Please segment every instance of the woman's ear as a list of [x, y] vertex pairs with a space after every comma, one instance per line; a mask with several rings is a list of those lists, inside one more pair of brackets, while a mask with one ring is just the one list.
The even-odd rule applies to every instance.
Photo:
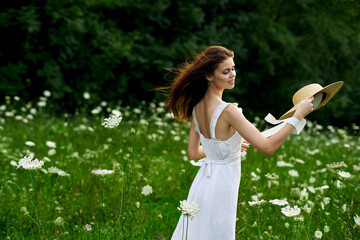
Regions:
[[211, 82], [212, 80], [213, 82], [213, 76], [212, 75], [208, 75], [207, 74], [206, 79]]

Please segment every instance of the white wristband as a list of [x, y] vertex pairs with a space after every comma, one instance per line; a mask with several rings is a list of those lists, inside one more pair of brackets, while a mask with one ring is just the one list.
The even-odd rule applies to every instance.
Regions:
[[291, 124], [292, 126], [296, 127], [296, 126], [299, 122], [299, 120], [295, 117], [291, 117], [286, 119], [285, 118], [284, 122], [287, 123]]

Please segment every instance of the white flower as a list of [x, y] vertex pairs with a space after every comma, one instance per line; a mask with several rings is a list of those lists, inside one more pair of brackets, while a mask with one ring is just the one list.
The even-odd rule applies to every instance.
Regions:
[[282, 206], [287, 205], [289, 204], [286, 199], [282, 200], [276, 199], [272, 200], [269, 200], [269, 202], [275, 205]]
[[330, 229], [329, 226], [325, 225], [327, 226], [324, 226], [324, 232], [327, 233], [331, 230]]
[[49, 169], [48, 167], [48, 172], [51, 173], [55, 173], [59, 175], [60, 176], [70, 176], [69, 174], [62, 170], [57, 168], [58, 167], [50, 167]]
[[26, 156], [23, 158], [18, 162], [18, 167], [16, 168], [23, 167], [25, 169], [30, 170], [34, 170], [39, 169], [44, 165], [44, 161], [40, 161], [37, 159], [36, 159], [33, 161], [34, 154], [30, 154], [30, 156]]
[[48, 151], [48, 155], [51, 156], [55, 154], [56, 154], [56, 150], [52, 148], [53, 149], [51, 149]]
[[296, 216], [300, 214], [301, 210], [301, 209], [297, 207], [299, 206], [294, 206], [292, 209], [290, 206], [285, 206], [287, 207], [281, 208], [281, 211], [285, 216], [290, 217]]
[[22, 208], [21, 206], [20, 212], [21, 212], [25, 215], [29, 215], [29, 213], [26, 207], [24, 205]]
[[38, 111], [34, 108], [31, 108], [30, 111], [31, 114], [35, 115], [37, 112]]
[[290, 224], [287, 222], [283, 225], [287, 228], [289, 228]]
[[348, 172], [342, 171], [338, 171], [338, 175], [342, 177], [343, 178], [350, 178], [351, 176], [352, 175]]
[[305, 201], [308, 200], [308, 195], [309, 195], [305, 187], [301, 192], [300, 195], [300, 199], [301, 201]]
[[290, 176], [295, 177], [299, 177], [298, 171], [293, 169], [292, 170], [288, 170], [290, 171], [288, 172]]
[[54, 224], [58, 226], [60, 226], [64, 225], [64, 219], [62, 217], [58, 217], [54, 220]]
[[254, 181], [258, 181], [260, 178], [261, 177], [255, 174], [257, 173], [251, 172], [251, 176], [252, 176], [251, 180]]
[[340, 162], [335, 162], [328, 164], [325, 165], [329, 168], [336, 169], [334, 168], [339, 168], [344, 166], [344, 162], [342, 161]]
[[143, 187], [141, 193], [142, 194], [146, 196], [150, 195], [153, 191], [152, 192], [152, 187], [149, 185], [147, 185]]
[[25, 145], [30, 146], [35, 146], [36, 144], [34, 142], [30, 141], [26, 141], [25, 144]]
[[86, 230], [88, 231], [92, 231], [92, 226], [90, 224], [86, 224], [85, 227]]
[[360, 218], [356, 213], [356, 216], [354, 216], [354, 220], [356, 224], [356, 225], [360, 226]]
[[90, 94], [88, 92], [84, 92], [83, 94], [83, 98], [87, 100], [90, 99]]
[[43, 93], [45, 97], [50, 97], [51, 96], [51, 92], [49, 90], [45, 90]]
[[318, 230], [316, 231], [315, 232], [315, 238], [320, 239], [322, 238], [322, 232]]
[[46, 145], [50, 148], [56, 148], [56, 143], [51, 141], [46, 141]]
[[199, 209], [197, 204], [195, 203], [189, 203], [185, 200], [181, 201], [180, 202], [180, 207], [177, 208], [183, 213], [181, 214], [186, 215], [191, 217], [192, 220], [194, 218], [197, 212], [199, 212]]
[[288, 163], [284, 161], [281, 160], [277, 162], [277, 166], [280, 167], [293, 167], [294, 165], [290, 163]]
[[99, 169], [97, 170], [92, 170], [91, 173], [95, 175], [99, 175], [103, 176], [112, 174], [116, 171], [113, 170]]
[[256, 201], [248, 201], [249, 205], [251, 206], [255, 205], [259, 205], [266, 202], [265, 200], [259, 200], [261, 201], [254, 200]]
[[136, 202], [135, 204], [138, 209], [140, 206], [140, 202]]
[[122, 119], [123, 118], [119, 115], [115, 114], [108, 118], [105, 118], [103, 123], [101, 124], [106, 128], [112, 128], [117, 127], [120, 123]]
[[277, 174], [273, 173], [268, 173], [264, 176], [267, 178], [273, 180], [279, 179], [279, 176]]
[[40, 101], [36, 104], [40, 107], [45, 107], [46, 106], [46, 102], [44, 101]]

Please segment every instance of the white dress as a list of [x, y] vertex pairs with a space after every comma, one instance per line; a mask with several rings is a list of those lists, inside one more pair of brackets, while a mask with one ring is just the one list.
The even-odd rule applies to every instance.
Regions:
[[[235, 234], [236, 216], [237, 208], [238, 192], [241, 174], [241, 163], [240, 159], [242, 138], [238, 132], [235, 132], [233, 136], [224, 141], [216, 139], [215, 133], [215, 129], [218, 118], [229, 103], [221, 102], [216, 108], [212, 116], [210, 124], [210, 131], [211, 139], [205, 138], [200, 132], [195, 113], [195, 107], [193, 110], [193, 119], [196, 131], [200, 136], [200, 140], [204, 150], [206, 157], [198, 162], [201, 166], [191, 186], [187, 200], [190, 203], [195, 202], [199, 207], [199, 211], [192, 220], [189, 218], [187, 227], [187, 215], [184, 220], [182, 214], [171, 239], [176, 240], [186, 239], [183, 235], [183, 226], [185, 235], [187, 228], [187, 240], [235, 240]], [[185, 226], [182, 225], [185, 221]]]

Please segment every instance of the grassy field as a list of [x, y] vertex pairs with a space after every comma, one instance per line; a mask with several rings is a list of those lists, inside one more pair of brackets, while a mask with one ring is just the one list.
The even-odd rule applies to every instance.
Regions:
[[[165, 113], [163, 105], [143, 104], [136, 108], [116, 108], [121, 112], [122, 120], [116, 128], [105, 128], [102, 124], [105, 118], [111, 116], [111, 110], [104, 103], [91, 113], [84, 110], [77, 114], [54, 118], [46, 114], [46, 108], [24, 104], [8, 99], [7, 104], [0, 105], [0, 204], [0, 239], [170, 239], [180, 215], [179, 201], [185, 199], [198, 168], [192, 165], [186, 155], [189, 123], [175, 123], [171, 116]], [[319, 237], [326, 239], [360, 239], [360, 204], [359, 178], [360, 164], [359, 127], [354, 125], [352, 129], [337, 129], [331, 126], [325, 127], [310, 122], [299, 136], [294, 135], [271, 157], [266, 156], [251, 147], [242, 158], [242, 173], [238, 203], [237, 239], [313, 239]], [[42, 168], [37, 170], [27, 170], [18, 166], [21, 159], [32, 154], [38, 159], [44, 161]], [[275, 199], [287, 200], [287, 206], [300, 208], [300, 214], [290, 218], [281, 212], [284, 207], [268, 201]], [[96, 175], [91, 172], [98, 169], [115, 170], [106, 176]], [[257, 120], [254, 124], [263, 129], [264, 122]]]

